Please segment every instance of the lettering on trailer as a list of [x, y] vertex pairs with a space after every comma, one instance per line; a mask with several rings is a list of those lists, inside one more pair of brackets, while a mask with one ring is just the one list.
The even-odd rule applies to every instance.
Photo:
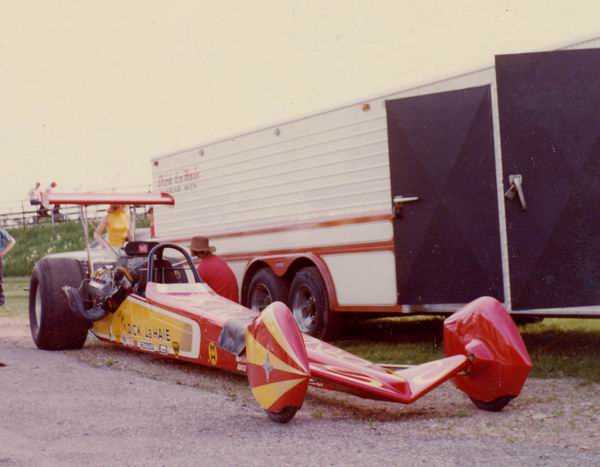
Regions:
[[196, 167], [190, 167], [178, 170], [171, 174], [167, 175], [159, 175], [158, 178], [157, 185], [158, 189], [172, 194], [181, 192], [194, 191], [197, 187], [197, 181], [200, 177], [200, 170]]

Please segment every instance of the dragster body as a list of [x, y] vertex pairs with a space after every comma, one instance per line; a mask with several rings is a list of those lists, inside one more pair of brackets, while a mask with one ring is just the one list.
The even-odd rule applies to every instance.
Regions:
[[[288, 307], [283, 302], [273, 302], [260, 312], [250, 309], [217, 295], [199, 276], [187, 250], [177, 244], [131, 241], [111, 264], [94, 265], [88, 245], [87, 262], [63, 257], [46, 257], [37, 263], [32, 275], [30, 290], [30, 320], [32, 336], [37, 346], [43, 349], [81, 348], [89, 329], [99, 339], [137, 351], [247, 375], [251, 390], [258, 403], [274, 421], [285, 423], [291, 419], [302, 405], [309, 385], [348, 393], [365, 398], [409, 404], [450, 379], [481, 409], [498, 411], [519, 394], [531, 368], [530, 358], [516, 326], [502, 304], [490, 297], [479, 298], [447, 318], [444, 324], [444, 342], [445, 358], [415, 366], [401, 366], [377, 364], [358, 357], [316, 338], [302, 334]], [[173, 199], [165, 194], [142, 197], [79, 195], [56, 197], [55, 202], [81, 205], [85, 232], [87, 228], [84, 206], [105, 202], [113, 204], [173, 204]], [[172, 250], [181, 256], [178, 261], [165, 253]]]
[[[91, 330], [98, 338], [140, 351], [160, 354], [167, 357], [247, 375], [253, 393], [259, 404], [271, 415], [301, 407], [308, 385], [349, 393], [360, 397], [409, 404], [452, 377], [460, 389], [472, 383], [469, 394], [478, 402], [491, 403], [503, 398], [512, 398], [518, 395], [530, 369], [529, 357], [516, 328], [500, 303], [489, 297], [477, 300], [446, 321], [445, 330], [447, 357], [420, 365], [397, 369], [375, 364], [313, 337], [301, 334], [287, 306], [277, 301], [259, 313], [217, 295], [204, 283], [176, 284], [147, 283], [145, 297], [130, 295], [115, 312], [94, 323]], [[467, 335], [462, 330], [469, 327]]]

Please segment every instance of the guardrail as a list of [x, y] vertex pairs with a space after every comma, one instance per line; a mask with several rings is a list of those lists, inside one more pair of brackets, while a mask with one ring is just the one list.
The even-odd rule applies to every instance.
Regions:
[[[25, 228], [45, 223], [56, 223], [79, 219], [79, 208], [76, 206], [65, 206], [54, 210], [51, 208], [47, 210], [36, 206], [32, 206], [28, 209], [23, 208], [19, 211], [13, 211], [0, 213], [0, 227], [7, 228]], [[106, 208], [99, 209], [89, 213], [89, 218], [95, 218], [102, 217], [106, 211]]]
[[[27, 211], [24, 207], [19, 211], [13, 211], [4, 213], [0, 213], [0, 227], [12, 229], [15, 228], [28, 228], [43, 224], [51, 223], [51, 224], [69, 221], [78, 221], [80, 217], [80, 208], [77, 206], [62, 206], [58, 209], [36, 209], [36, 206], [32, 206]], [[104, 206], [96, 206], [88, 208], [88, 220], [99, 220], [105, 215], [107, 208]], [[143, 218], [146, 212], [145, 209], [143, 213], [139, 213]]]

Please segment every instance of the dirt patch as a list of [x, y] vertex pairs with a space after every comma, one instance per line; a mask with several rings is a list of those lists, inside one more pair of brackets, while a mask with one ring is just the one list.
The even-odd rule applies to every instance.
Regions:
[[[364, 399], [345, 394], [311, 388], [302, 411], [316, 420], [362, 420], [372, 427], [382, 428], [391, 423], [410, 423], [410, 432], [414, 434], [462, 438], [492, 437], [512, 443], [531, 442], [600, 452], [600, 384], [591, 384], [573, 378], [555, 379], [543, 379], [529, 378], [521, 395], [510, 403], [500, 414], [478, 410], [468, 398], [451, 384], [444, 385], [418, 401], [408, 406]], [[84, 349], [72, 355], [90, 366], [109, 368], [114, 371], [130, 372], [152, 379], [190, 387], [209, 392], [220, 392], [230, 399], [250, 408], [256, 405], [244, 376], [228, 374], [221, 371], [131, 352], [90, 337]]]
[[[403, 465], [416, 465], [426, 462], [438, 465], [455, 465], [462, 462], [466, 452], [472, 465], [597, 465], [600, 458], [600, 385], [584, 383], [576, 379], [529, 379], [521, 396], [499, 413], [481, 412], [449, 383], [411, 405], [378, 402], [312, 388], [302, 409], [290, 424], [283, 426], [270, 422], [254, 401], [245, 377], [131, 352], [90, 338], [82, 351], [42, 352], [33, 348], [25, 319], [0, 318], [0, 358], [9, 365], [2, 371], [0, 429], [1, 462], [10, 465], [52, 464], [87, 465], [197, 465], [199, 460], [218, 465], [256, 465], [288, 463], [291, 458], [298, 465], [357, 465], [389, 463], [390, 459], [402, 459]], [[33, 442], [41, 447], [39, 454], [28, 447]], [[2, 420], [11, 420], [5, 427]]]

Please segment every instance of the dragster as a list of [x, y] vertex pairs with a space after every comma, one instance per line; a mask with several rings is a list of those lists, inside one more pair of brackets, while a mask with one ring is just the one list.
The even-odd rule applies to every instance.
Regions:
[[72, 204], [80, 206], [86, 242], [86, 252], [50, 255], [40, 260], [34, 268], [30, 282], [29, 312], [31, 333], [37, 348], [50, 350], [83, 348], [88, 331], [101, 340], [141, 352], [246, 375], [253, 395], [272, 420], [282, 423], [290, 421], [301, 407], [309, 386], [344, 392], [364, 398], [410, 404], [449, 379], [482, 410], [499, 411], [520, 393], [532, 366], [527, 350], [515, 324], [500, 302], [490, 297], [477, 298], [444, 321], [444, 358], [416, 366], [387, 365], [370, 362], [318, 339], [302, 334], [288, 307], [283, 302], [273, 302], [259, 313], [217, 295], [199, 276], [189, 252], [179, 244], [130, 240], [122, 250], [106, 254], [93, 250], [88, 243], [87, 206], [99, 204], [117, 204], [134, 206], [174, 204], [174, 198], [167, 194], [57, 194], [48, 195], [49, 204]]

